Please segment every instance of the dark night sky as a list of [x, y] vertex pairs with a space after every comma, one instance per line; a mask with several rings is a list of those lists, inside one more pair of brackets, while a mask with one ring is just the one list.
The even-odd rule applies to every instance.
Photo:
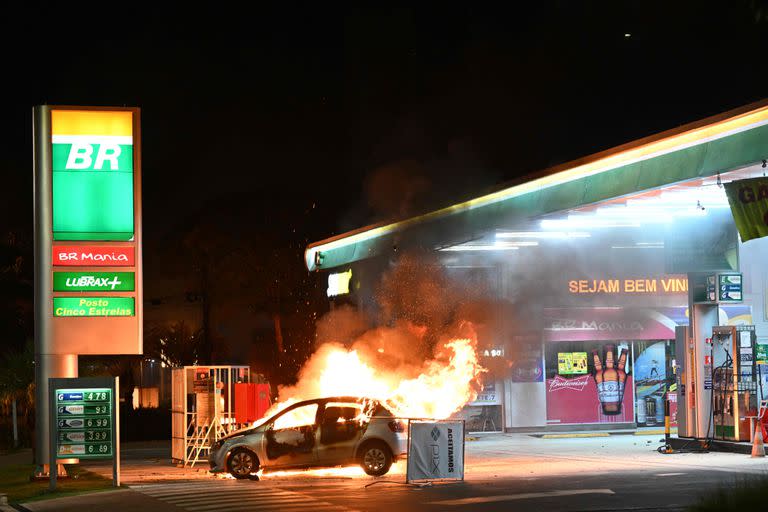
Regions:
[[[537, 7], [511, 8], [426, 6], [415, 8], [340, 8], [328, 3], [271, 7], [256, 3], [248, 9], [219, 7], [216, 13], [130, 6], [120, 12], [74, 11], [72, 5], [37, 7], [0, 21], [4, 113], [0, 121], [0, 170], [3, 178], [0, 231], [32, 229], [31, 107], [35, 104], [131, 105], [143, 108], [144, 227], [148, 245], [182, 222], [208, 215], [219, 208], [243, 205], [243, 223], [268, 220], [299, 245], [387, 216], [408, 213], [483, 191], [495, 183], [767, 97], [768, 9], [764, 1], [736, 0], [709, 4], [698, 2], [530, 2]], [[417, 191], [406, 206], [397, 192], [405, 187]], [[398, 180], [394, 192], [379, 184]]]

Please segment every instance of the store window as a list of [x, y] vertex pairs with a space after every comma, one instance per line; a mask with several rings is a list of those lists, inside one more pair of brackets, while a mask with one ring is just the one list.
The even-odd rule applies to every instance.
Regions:
[[549, 342], [545, 346], [545, 361], [547, 405], [547, 424], [558, 424], [630, 423], [634, 421], [632, 363], [632, 343], [628, 341], [607, 342], [603, 341], [584, 341], [564, 342]]
[[[639, 427], [664, 425], [664, 404], [665, 394], [669, 391], [674, 391], [675, 380], [672, 370], [672, 364], [675, 350], [673, 340], [654, 341], [635, 341], [635, 361], [634, 365], [636, 386], [635, 391], [635, 398], [636, 422]], [[676, 424], [676, 393], [670, 393], [670, 415], [672, 424]]]
[[469, 432], [476, 432], [499, 431], [503, 429], [502, 418], [501, 391], [502, 385], [502, 381], [491, 380], [485, 383], [482, 390], [478, 394], [475, 400], [469, 403], [459, 411], [452, 416], [453, 419], [463, 419], [465, 422], [465, 429]]

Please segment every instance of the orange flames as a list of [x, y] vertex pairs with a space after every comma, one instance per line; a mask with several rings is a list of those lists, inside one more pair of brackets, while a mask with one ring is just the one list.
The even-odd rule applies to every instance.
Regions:
[[380, 347], [367, 350], [363, 347], [348, 349], [340, 345], [331, 343], [323, 345], [303, 368], [297, 385], [280, 391], [280, 400], [267, 414], [268, 416], [298, 401], [313, 398], [335, 396], [359, 396], [377, 399], [388, 404], [388, 408], [399, 418], [447, 418], [476, 397], [480, 375], [484, 370], [478, 362], [475, 339], [470, 338], [452, 339], [440, 346], [433, 358], [426, 361], [418, 368], [409, 367], [391, 368], [377, 361], [385, 350]]

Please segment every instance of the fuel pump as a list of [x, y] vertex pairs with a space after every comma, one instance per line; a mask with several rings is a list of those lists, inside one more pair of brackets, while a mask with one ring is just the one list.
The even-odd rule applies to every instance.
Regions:
[[749, 441], [751, 433], [750, 415], [754, 415], [757, 405], [757, 389], [758, 385], [755, 364], [755, 347], [756, 343], [754, 326], [714, 326], [712, 330], [711, 345], [711, 356], [704, 356], [704, 374], [711, 379], [711, 401], [712, 419], [714, 430], [711, 436], [715, 439], [731, 441]]

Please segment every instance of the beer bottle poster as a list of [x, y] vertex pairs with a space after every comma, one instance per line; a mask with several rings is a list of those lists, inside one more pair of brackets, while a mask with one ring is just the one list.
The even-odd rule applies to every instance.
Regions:
[[[553, 372], [548, 368], [546, 384], [547, 402], [547, 423], [552, 424], [621, 423], [634, 421], [631, 363], [630, 344], [616, 342], [594, 343], [581, 343], [583, 350], [569, 352], [579, 354], [578, 359], [583, 360], [582, 354], [587, 353], [587, 372], [583, 374], [573, 373], [573, 366], [568, 364], [560, 365], [561, 360], [574, 360], [573, 356], [561, 358], [565, 351], [559, 350], [556, 343], [547, 346], [547, 352], [552, 352]], [[561, 369], [569, 373], [560, 373]]]

